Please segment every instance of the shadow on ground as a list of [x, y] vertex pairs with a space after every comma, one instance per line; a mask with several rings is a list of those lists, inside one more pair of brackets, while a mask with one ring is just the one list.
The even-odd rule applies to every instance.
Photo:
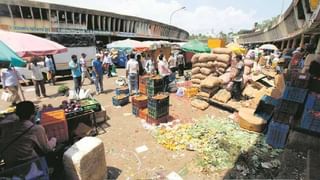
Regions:
[[107, 169], [107, 178], [106, 176], [105, 180], [113, 180], [118, 178], [122, 172], [123, 171], [115, 167], [108, 166]]

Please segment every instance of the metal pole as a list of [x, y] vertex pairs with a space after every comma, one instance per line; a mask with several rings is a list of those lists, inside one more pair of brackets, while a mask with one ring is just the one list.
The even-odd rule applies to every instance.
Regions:
[[172, 16], [177, 12], [181, 10], [186, 9], [186, 7], [182, 7], [176, 10], [171, 13], [170, 18], [169, 24], [171, 25], [172, 20]]

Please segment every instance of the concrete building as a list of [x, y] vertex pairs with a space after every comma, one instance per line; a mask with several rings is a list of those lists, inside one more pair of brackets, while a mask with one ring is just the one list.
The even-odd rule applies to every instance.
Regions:
[[120, 39], [129, 38], [141, 40], [159, 40], [180, 41], [184, 41], [188, 39], [189, 33], [182, 29], [173, 26], [150, 20], [136, 17], [117, 14], [113, 13], [61, 5], [24, 0], [1, 0], [0, 5], [0, 29], [36, 34], [44, 37], [49, 33], [73, 33], [90, 33], [96, 35], [96, 40], [100, 40], [106, 43]]
[[266, 43], [272, 43], [276, 45], [279, 49], [290, 48], [295, 48], [304, 44], [309, 43], [317, 45], [317, 51], [320, 51], [320, 43], [319, 39], [320, 35], [320, 5], [319, 0], [292, 0], [291, 4], [284, 14], [282, 14], [276, 23], [271, 27], [260, 31], [243, 34], [240, 34], [237, 39], [238, 43], [245, 45], [260, 45]]

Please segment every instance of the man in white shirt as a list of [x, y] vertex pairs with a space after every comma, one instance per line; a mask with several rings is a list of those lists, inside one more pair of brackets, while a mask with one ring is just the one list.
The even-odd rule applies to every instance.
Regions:
[[82, 77], [82, 81], [81, 83], [83, 86], [84, 82], [84, 81], [86, 77], [90, 80], [91, 84], [95, 83], [94, 82], [90, 76], [89, 72], [88, 71], [86, 61], [86, 56], [88, 56], [84, 53], [81, 54], [80, 62], [82, 74], [81, 77]]
[[126, 75], [128, 78], [129, 84], [128, 82], [129, 86], [130, 95], [132, 95], [132, 89], [134, 89], [136, 95], [137, 93], [138, 95], [138, 81], [139, 65], [135, 58], [135, 54], [131, 53], [133, 54], [130, 54], [130, 58], [128, 62], [127, 61], [126, 70]]
[[111, 73], [113, 64], [112, 59], [108, 52], [106, 52], [108, 51], [104, 52], [104, 55], [103, 64], [107, 64], [107, 75], [108, 77], [112, 77], [112, 74]]
[[34, 57], [33, 59], [32, 57], [32, 62], [27, 65], [27, 67], [32, 73], [31, 79], [32, 78], [35, 89], [35, 91], [37, 98], [40, 98], [40, 90], [43, 97], [47, 97], [46, 92], [45, 86], [44, 83], [44, 79], [41, 71], [41, 67], [37, 64], [38, 58]]
[[176, 71], [176, 67], [177, 63], [176, 59], [173, 55], [173, 53], [171, 53], [168, 61], [169, 67], [172, 73], [175, 73]]
[[145, 71], [149, 74], [153, 74], [155, 70], [155, 68], [154, 63], [149, 54], [147, 54], [145, 67]]
[[168, 67], [168, 64], [164, 61], [163, 57], [164, 59], [163, 55], [161, 55], [159, 56], [158, 69], [159, 73], [162, 78], [163, 76], [164, 87], [163, 91], [166, 92], [168, 91], [168, 86], [170, 82], [169, 81], [169, 76], [170, 76], [172, 72], [171, 71]]

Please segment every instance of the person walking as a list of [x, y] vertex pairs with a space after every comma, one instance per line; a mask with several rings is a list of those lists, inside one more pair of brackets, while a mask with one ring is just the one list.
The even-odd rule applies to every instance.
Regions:
[[35, 91], [37, 98], [40, 98], [40, 90], [43, 97], [47, 97], [46, 92], [45, 86], [44, 83], [44, 78], [41, 71], [41, 67], [37, 64], [39, 58], [35, 57], [33, 57], [30, 64], [29, 62], [27, 66], [27, 67], [32, 73], [31, 77], [35, 88]]
[[106, 64], [106, 67], [105, 65], [107, 73], [107, 77], [112, 77], [112, 68], [113, 64], [112, 59], [108, 52], [106, 50], [104, 53], [103, 64]]
[[170, 69], [172, 73], [175, 73], [176, 71], [177, 62], [175, 56], [174, 58], [173, 53], [171, 53], [169, 59], [168, 60], [168, 64]]
[[55, 85], [55, 70], [54, 66], [53, 61], [50, 55], [46, 55], [48, 56], [45, 56], [45, 65], [47, 69], [48, 73], [47, 71], [47, 80], [48, 80], [50, 84]]
[[244, 68], [244, 63], [241, 55], [237, 55], [236, 58], [237, 62], [236, 67], [237, 72], [235, 77], [233, 81], [233, 85], [231, 93], [233, 99], [237, 100], [235, 101], [240, 101], [241, 99], [241, 88], [243, 80]]
[[91, 84], [95, 83], [94, 82], [92, 78], [91, 78], [87, 68], [87, 64], [86, 59], [87, 55], [84, 53], [81, 54], [80, 62], [82, 74], [81, 76], [82, 78], [81, 82], [82, 86], [84, 83], [84, 81], [86, 77], [90, 80]]
[[96, 91], [98, 95], [99, 94], [103, 92], [103, 68], [101, 59], [101, 55], [100, 54], [96, 54], [96, 58], [92, 61], [92, 67], [93, 71], [92, 73], [93, 79], [96, 87]]
[[139, 76], [143, 76], [145, 72], [144, 67], [143, 69], [142, 57], [139, 53], [137, 56], [136, 54], [136, 61], [138, 62], [139, 66], [139, 74], [138, 72]]
[[134, 88], [135, 94], [138, 94], [138, 80], [139, 68], [139, 64], [135, 58], [135, 54], [131, 53], [133, 54], [130, 54], [130, 58], [128, 62], [127, 61], [126, 70], [126, 76], [128, 77], [129, 85], [129, 89], [130, 95], [132, 95], [132, 91]]
[[155, 67], [154, 63], [149, 54], [147, 54], [146, 58], [145, 71], [149, 74], [153, 74], [155, 70]]
[[19, 95], [19, 88], [20, 84], [19, 80], [22, 80], [26, 82], [26, 80], [22, 77], [18, 71], [17, 71], [12, 67], [4, 62], [0, 62], [0, 68], [4, 68], [1, 71], [1, 78], [2, 86], [5, 92], [10, 92], [12, 95], [12, 106], [16, 105], [16, 103], [21, 101], [21, 99]]
[[70, 60], [69, 65], [69, 66], [71, 70], [72, 75], [74, 83], [74, 88], [75, 92], [79, 94], [81, 87], [81, 66], [78, 60], [76, 55], [72, 55], [71, 58], [73, 60]]
[[168, 91], [168, 87], [170, 82], [169, 78], [171, 74], [171, 70], [168, 67], [168, 65], [163, 58], [164, 58], [163, 55], [161, 55], [159, 56], [158, 69], [159, 73], [162, 78], [163, 76], [164, 88], [163, 86], [163, 91], [166, 92]]
[[185, 59], [181, 51], [177, 57], [178, 72], [179, 76], [184, 76], [185, 61]]

